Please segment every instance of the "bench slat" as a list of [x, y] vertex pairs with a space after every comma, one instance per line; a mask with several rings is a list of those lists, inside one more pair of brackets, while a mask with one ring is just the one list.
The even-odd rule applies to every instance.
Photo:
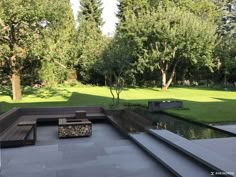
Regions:
[[32, 130], [32, 126], [15, 126], [13, 130], [12, 128], [11, 130], [6, 132], [5, 134], [6, 135], [2, 137], [2, 141], [17, 140], [25, 140], [25, 139], [31, 130]]

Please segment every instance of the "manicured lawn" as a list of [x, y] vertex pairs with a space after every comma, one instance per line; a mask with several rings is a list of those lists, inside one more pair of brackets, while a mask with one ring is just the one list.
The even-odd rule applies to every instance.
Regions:
[[[167, 112], [173, 113], [192, 120], [204, 122], [236, 122], [236, 92], [204, 89], [190, 88], [171, 88], [167, 91], [162, 91], [158, 88], [129, 88], [121, 93], [122, 104], [129, 103], [134, 103], [146, 105], [148, 100], [182, 100], [186, 109], [180, 110], [172, 110]], [[7, 96], [5, 92], [0, 93], [1, 107], [2, 111], [6, 111], [14, 107], [38, 107], [61, 106], [95, 105], [103, 106], [108, 108], [111, 103], [111, 96], [109, 90], [105, 87], [66, 87], [60, 87], [52, 89], [38, 89], [24, 88], [24, 98], [18, 102], [13, 102], [9, 96]]]

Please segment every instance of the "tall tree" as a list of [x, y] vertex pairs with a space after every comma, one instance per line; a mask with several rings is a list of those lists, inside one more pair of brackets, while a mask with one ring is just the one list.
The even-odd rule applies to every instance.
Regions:
[[[177, 7], [183, 10], [186, 10], [195, 14], [196, 15], [205, 19], [212, 20], [216, 20], [219, 15], [219, 9], [217, 5], [211, 0], [173, 0], [149, 0], [149, 5], [150, 3], [151, 7], [160, 7], [158, 6], [167, 7]], [[222, 0], [218, 0], [220, 1]]]
[[21, 71], [23, 68], [22, 64], [23, 62], [31, 52], [32, 46], [34, 46], [40, 32], [39, 32], [42, 27], [40, 24], [44, 19], [44, 16], [42, 8], [44, 4], [43, 2], [39, 3], [38, 1], [26, 0], [1, 0], [0, 3], [0, 59], [8, 66], [9, 72], [9, 76], [12, 86], [12, 94], [13, 100], [17, 100], [21, 99], [22, 95], [21, 90]]
[[132, 18], [127, 23], [129, 33], [122, 36], [128, 40], [130, 45], [137, 59], [136, 64], [138, 70], [143, 70], [144, 67], [148, 67], [153, 71], [160, 70], [162, 74], [162, 89], [167, 89], [171, 83], [175, 75], [177, 65], [184, 63], [193, 64], [197, 64], [211, 68], [213, 67], [212, 58], [212, 54], [216, 40], [216, 27], [211, 21], [203, 20], [192, 13], [188, 11], [172, 7], [166, 8], [159, 7], [157, 10], [145, 13], [141, 16]]
[[138, 15], [142, 10], [147, 8], [149, 4], [148, 1], [149, 0], [119, 0], [118, 8], [119, 10], [117, 16], [119, 19], [120, 23], [122, 23], [124, 22], [133, 15]]
[[42, 52], [41, 56], [42, 58], [42, 66], [39, 72], [40, 79], [48, 86], [51, 86], [63, 81], [66, 77], [67, 73], [73, 72], [73, 67], [75, 60], [75, 53], [76, 49], [75, 42], [76, 33], [75, 22], [73, 15], [73, 13], [68, 0], [61, 0], [59, 1], [53, 0], [54, 5], [47, 7], [51, 9], [45, 9], [45, 11], [50, 11], [53, 13], [54, 19], [49, 21], [48, 19], [48, 25], [42, 33], [42, 38], [41, 43], [42, 48], [40, 49]]
[[98, 32], [101, 33], [101, 28], [104, 22], [103, 21], [102, 17], [101, 17], [103, 9], [101, 0], [81, 0], [80, 3], [80, 9], [81, 7], [79, 14], [78, 13], [79, 19], [79, 23], [82, 23], [84, 21], [90, 22], [94, 22], [95, 25]]
[[93, 66], [95, 62], [99, 59], [104, 46], [104, 43], [101, 28], [104, 22], [103, 23], [102, 16], [101, 17], [103, 8], [101, 0], [81, 0], [80, 3], [81, 8], [78, 15], [78, 21], [79, 25], [77, 35], [78, 58], [77, 66], [78, 72], [80, 76], [85, 82], [90, 80], [90, 75], [92, 69], [93, 71]]
[[[66, 18], [62, 18], [65, 12], [66, 15], [65, 3], [69, 8], [69, 1], [65, 0], [61, 1], [44, 0], [40, 1], [24, 0], [2, 0], [0, 3], [0, 58], [4, 64], [4, 67], [8, 68], [9, 73], [9, 77], [11, 81], [12, 89], [12, 94], [13, 100], [17, 100], [21, 99], [22, 95], [21, 91], [21, 87], [22, 71], [29, 67], [29, 63], [41, 60], [48, 53], [48, 49], [51, 49], [50, 54], [55, 57], [57, 52], [60, 50], [60, 52], [65, 51], [63, 45], [67, 39], [59, 39], [63, 35], [67, 36], [71, 32], [67, 31], [66, 33], [61, 29], [67, 28]], [[49, 38], [55, 40], [48, 45], [51, 47], [46, 46], [45, 40], [49, 41]], [[57, 44], [58, 40], [61, 40], [59, 47]], [[51, 31], [50, 37], [48, 32]], [[53, 47], [54, 44], [58, 47]], [[51, 32], [56, 29], [57, 31]], [[52, 68], [48, 68], [49, 71]]]
[[227, 37], [231, 38], [232, 37], [236, 37], [236, 1], [234, 0], [223, 1], [223, 2], [219, 0], [216, 0], [215, 3], [219, 8], [221, 11], [221, 15], [219, 18], [219, 27], [218, 31], [220, 35], [227, 38]]
[[[220, 81], [226, 88], [229, 81], [230, 80], [227, 78], [236, 78], [229, 75], [234, 75], [235, 63], [235, 52], [234, 47], [235, 49], [236, 29], [236, 1], [234, 0], [229, 0], [225, 1], [215, 0], [216, 5], [218, 6], [221, 11], [221, 15], [219, 18], [218, 22], [218, 26], [219, 42], [217, 46], [215, 51], [215, 55], [217, 67], [217, 71], [218, 81]], [[230, 81], [233, 82], [233, 80], [231, 79]]]

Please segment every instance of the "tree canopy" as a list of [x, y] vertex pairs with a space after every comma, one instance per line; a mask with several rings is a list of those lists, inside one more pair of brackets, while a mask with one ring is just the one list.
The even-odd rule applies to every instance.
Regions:
[[92, 73], [94, 69], [93, 68], [94, 63], [99, 59], [104, 46], [105, 40], [102, 34], [101, 28], [104, 22], [101, 16], [102, 14], [102, 5], [101, 0], [81, 0], [80, 3], [81, 7], [80, 11], [78, 15], [78, 21], [79, 25], [77, 33], [77, 54], [78, 58], [77, 63], [77, 71], [80, 79], [87, 83], [91, 81]]
[[39, 1], [27, 0], [0, 0], [0, 85], [11, 86], [12, 98], [16, 101], [22, 97], [21, 88], [26, 85], [33, 86], [36, 82], [49, 87], [71, 80], [89, 84], [109, 85], [114, 104], [119, 103], [120, 93], [126, 85], [154, 86], [161, 85], [163, 89], [167, 89], [171, 84], [187, 83], [191, 84], [211, 82], [227, 86], [236, 82], [236, 75], [235, 71], [236, 65], [235, 38], [236, 20], [236, 0], [230, 0], [225, 1], [217, 0], [119, 0], [117, 16], [119, 20], [114, 36], [107, 36], [102, 33], [104, 22], [102, 17], [103, 5], [101, 0], [80, 0], [80, 8], [76, 22], [74, 18], [69, 0], [43, 0]]
[[[163, 89], [167, 89], [172, 81], [178, 64], [184, 63], [205, 65], [212, 69], [213, 65], [212, 54], [216, 40], [216, 27], [211, 20], [203, 19], [188, 10], [184, 10], [180, 7], [166, 6], [159, 6], [157, 9], [144, 12], [127, 19], [125, 24], [126, 28], [126, 33], [121, 32], [117, 34], [129, 41], [127, 47], [130, 47], [130, 51], [135, 51], [131, 57], [133, 57], [138, 70], [142, 72], [146, 66], [153, 71], [159, 69], [162, 74], [162, 85]], [[167, 77], [169, 72], [169, 80]]]
[[[64, 30], [63, 25], [65, 28], [65, 21], [69, 20], [68, 17], [64, 18], [68, 12], [69, 8], [69, 3], [67, 0], [59, 1], [55, 1], [43, 0], [39, 2], [38, 1], [24, 0], [2, 0], [0, 3], [0, 41], [1, 39], [0, 48], [0, 57], [5, 68], [7, 68], [9, 78], [11, 82], [12, 88], [12, 96], [14, 100], [18, 100], [22, 98], [21, 87], [21, 82], [22, 72], [25, 67], [30, 60], [39, 60], [45, 57], [46, 53], [51, 55], [60, 47], [53, 47], [53, 45], [58, 45], [58, 41], [63, 40], [60, 35], [66, 35], [63, 31], [57, 33], [55, 30], [59, 30], [59, 28]], [[43, 47], [47, 44], [43, 41], [51, 41], [51, 43], [46, 47], [47, 52], [44, 51], [45, 47]], [[65, 50], [61, 50], [59, 55], [63, 55], [62, 51]], [[47, 31], [51, 35], [46, 35]], [[49, 32], [53, 30], [53, 32]], [[53, 41], [52, 39], [54, 37]]]

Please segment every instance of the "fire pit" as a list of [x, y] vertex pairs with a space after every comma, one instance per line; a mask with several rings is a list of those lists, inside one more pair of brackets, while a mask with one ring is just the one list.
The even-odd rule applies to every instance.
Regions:
[[61, 138], [79, 137], [91, 136], [92, 132], [92, 123], [87, 119], [71, 119], [61, 118], [60, 120], [59, 118], [58, 129], [58, 137]]

